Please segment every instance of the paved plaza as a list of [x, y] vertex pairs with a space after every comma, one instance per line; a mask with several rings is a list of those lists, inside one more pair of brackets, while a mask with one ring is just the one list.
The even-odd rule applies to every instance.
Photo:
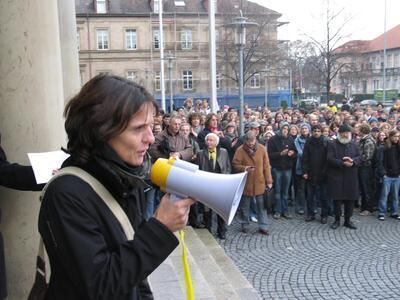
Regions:
[[226, 241], [218, 241], [229, 256], [264, 299], [388, 299], [400, 299], [400, 221], [389, 218], [382, 222], [377, 220], [376, 216], [360, 217], [355, 210], [353, 220], [358, 229], [351, 230], [342, 226], [335, 230], [329, 228], [334, 218], [330, 217], [327, 225], [323, 225], [316, 221], [306, 223], [303, 216], [296, 216], [291, 220], [275, 220], [269, 214], [269, 224], [270, 236], [265, 236], [258, 233], [257, 223], [251, 223], [250, 233], [246, 234], [241, 233], [239, 224], [235, 222], [229, 227]]

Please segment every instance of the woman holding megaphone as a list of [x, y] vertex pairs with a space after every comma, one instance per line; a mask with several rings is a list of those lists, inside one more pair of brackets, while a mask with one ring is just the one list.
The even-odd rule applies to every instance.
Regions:
[[67, 105], [65, 111], [65, 127], [68, 137], [68, 145], [66, 151], [72, 156], [63, 164], [63, 168], [73, 166], [91, 175], [108, 191], [112, 199], [126, 216], [134, 232], [133, 238], [126, 234], [125, 228], [106, 203], [87, 182], [74, 175], [65, 175], [56, 178], [48, 185], [41, 206], [39, 218], [39, 229], [49, 256], [52, 274], [45, 299], [151, 299], [151, 292], [146, 277], [156, 269], [168, 256], [179, 243], [173, 232], [185, 227], [188, 217], [189, 209], [193, 201], [189, 199], [170, 203], [168, 194], [163, 197], [154, 217], [144, 222], [145, 202], [144, 191], [151, 163], [147, 151], [154, 138], [152, 131], [153, 117], [158, 110], [153, 98], [144, 88], [126, 79], [115, 76], [99, 75], [87, 82], [76, 96]]

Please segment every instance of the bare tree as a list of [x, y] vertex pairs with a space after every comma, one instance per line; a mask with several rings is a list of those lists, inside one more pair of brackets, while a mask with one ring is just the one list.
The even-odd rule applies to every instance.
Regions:
[[259, 24], [246, 30], [246, 44], [244, 50], [243, 65], [244, 83], [248, 82], [256, 73], [260, 74], [266, 72], [267, 67], [270, 69], [276, 69], [276, 62], [282, 60], [283, 56], [282, 52], [279, 47], [276, 38], [271, 36], [274, 32], [274, 26], [277, 26], [277, 18], [281, 15], [266, 8], [260, 10], [260, 6], [254, 4], [248, 1], [241, 1], [236, 6], [230, 1], [221, 1], [219, 9], [224, 26], [222, 28], [223, 33], [221, 36], [222, 40], [219, 46], [220, 50], [217, 54], [218, 58], [222, 65], [221, 72], [222, 76], [237, 83], [239, 82], [238, 57], [238, 49], [235, 45], [235, 38], [234, 29], [226, 26], [232, 22], [235, 17], [239, 16], [239, 9], [241, 9], [245, 17], [248, 17], [248, 21]]
[[353, 47], [356, 45], [350, 44], [344, 49], [339, 46], [347, 36], [344, 34], [345, 28], [351, 18], [350, 16], [345, 16], [345, 12], [344, 8], [336, 10], [334, 9], [334, 5], [330, 5], [330, 1], [326, 0], [324, 27], [324, 37], [321, 41], [314, 37], [308, 36], [315, 49], [315, 57], [309, 60], [308, 62], [315, 73], [319, 74], [322, 83], [316, 85], [323, 85], [324, 87], [327, 101], [330, 97], [332, 80], [336, 77], [341, 70], [346, 67], [351, 69], [351, 62], [348, 58], [355, 55], [358, 55], [358, 47]]

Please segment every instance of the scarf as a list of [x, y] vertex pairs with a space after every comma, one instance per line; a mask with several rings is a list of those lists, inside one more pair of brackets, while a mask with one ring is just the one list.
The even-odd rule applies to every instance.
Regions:
[[254, 157], [256, 153], [258, 144], [258, 142], [257, 142], [254, 147], [255, 148], [251, 148], [245, 143], [243, 144], [243, 148], [246, 153], [251, 157]]
[[146, 188], [150, 187], [150, 180], [151, 158], [147, 152], [142, 165], [135, 167], [129, 165], [122, 160], [109, 145], [104, 145], [104, 146], [96, 157], [96, 161], [105, 168], [108, 169], [117, 176], [122, 184], [131, 188], [138, 188], [136, 187]]

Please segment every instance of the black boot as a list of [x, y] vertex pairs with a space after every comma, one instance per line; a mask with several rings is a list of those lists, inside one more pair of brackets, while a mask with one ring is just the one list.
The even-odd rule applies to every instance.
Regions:
[[354, 223], [350, 221], [350, 219], [346, 220], [345, 219], [344, 226], [350, 229], [356, 230], [357, 228], [354, 224]]
[[340, 225], [340, 220], [336, 219], [335, 221], [331, 226], [332, 229], [337, 229]]

